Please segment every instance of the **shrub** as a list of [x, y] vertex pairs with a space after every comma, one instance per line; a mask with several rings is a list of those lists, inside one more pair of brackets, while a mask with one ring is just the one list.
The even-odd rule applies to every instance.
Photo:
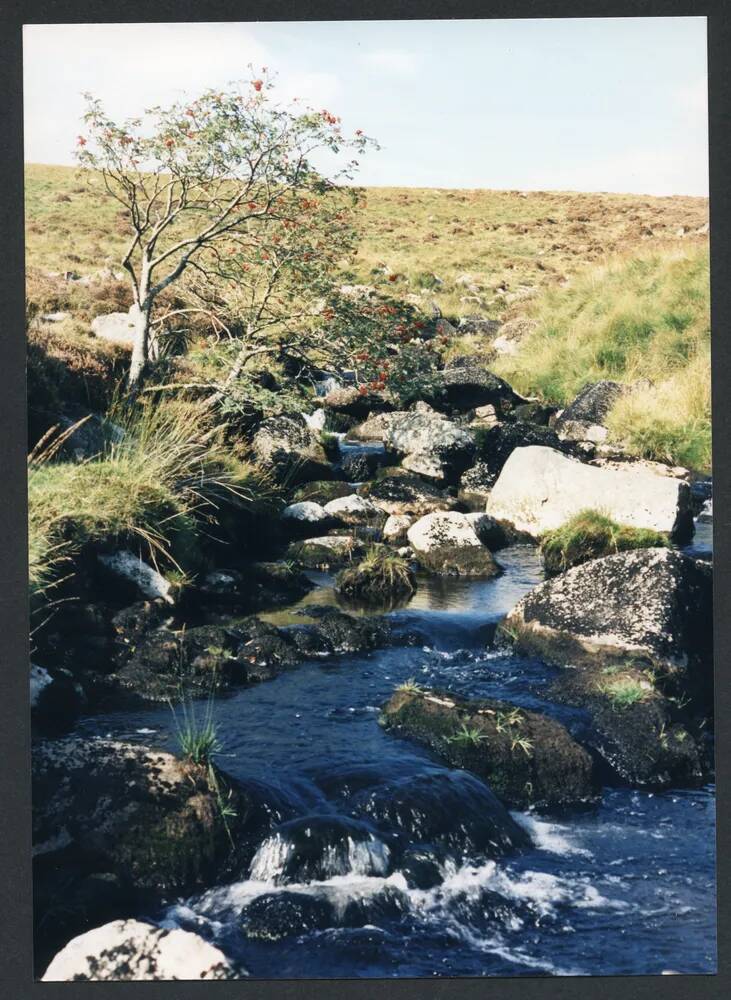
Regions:
[[357, 565], [341, 570], [336, 579], [335, 588], [337, 593], [349, 599], [372, 604], [387, 604], [410, 596], [416, 591], [416, 580], [408, 562], [403, 558], [390, 552], [385, 547], [373, 546], [367, 552], [364, 558]]
[[587, 509], [580, 512], [560, 527], [544, 534], [540, 542], [540, 550], [546, 572], [550, 574], [560, 573], [574, 566], [590, 560], [630, 549], [668, 546], [668, 535], [648, 529], [642, 529], [621, 525], [596, 510]]

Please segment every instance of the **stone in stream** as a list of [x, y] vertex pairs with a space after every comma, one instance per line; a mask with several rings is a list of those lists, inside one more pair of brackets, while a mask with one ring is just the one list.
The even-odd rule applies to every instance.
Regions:
[[411, 516], [391, 514], [387, 518], [382, 530], [383, 541], [394, 546], [403, 546], [407, 541], [407, 533], [414, 520]]
[[373, 413], [390, 411], [394, 409], [393, 402], [384, 394], [373, 392], [361, 393], [356, 386], [335, 388], [321, 399], [322, 406], [334, 412], [362, 419], [369, 417]]
[[387, 458], [384, 452], [372, 451], [361, 451], [345, 454], [340, 465], [342, 473], [350, 483], [357, 483], [364, 482], [372, 477], [378, 469], [386, 464]]
[[330, 529], [338, 526], [341, 522], [337, 517], [325, 510], [322, 505], [311, 500], [306, 500], [291, 504], [284, 508], [281, 514], [282, 528], [286, 537], [295, 539], [324, 534]]
[[470, 516], [452, 511], [430, 513], [415, 522], [407, 531], [408, 540], [420, 564], [428, 571], [442, 575], [474, 576], [487, 577], [498, 575], [501, 571], [490, 551], [480, 540]]
[[286, 550], [286, 558], [294, 563], [307, 569], [337, 568], [346, 565], [365, 550], [363, 542], [350, 535], [332, 535], [330, 536], [320, 536], [301, 541], [291, 543]]
[[501, 413], [507, 412], [518, 404], [526, 402], [525, 398], [516, 393], [508, 383], [494, 374], [486, 367], [482, 355], [458, 355], [449, 361], [438, 377], [435, 399], [444, 402], [453, 409], [463, 411], [490, 404], [494, 405]]
[[562, 445], [555, 431], [548, 428], [520, 420], [503, 421], [486, 430], [478, 439], [478, 454], [481, 462], [485, 463], [493, 478], [493, 486], [511, 454], [518, 448], [524, 448], [530, 446], [542, 446], [559, 450], [569, 450], [570, 444]]
[[359, 490], [360, 495], [364, 496], [389, 515], [405, 515], [414, 518], [440, 510], [452, 510], [457, 504], [455, 498], [433, 485], [426, 483], [412, 475], [388, 475], [377, 481], [365, 484]]
[[458, 500], [472, 511], [484, 511], [487, 500], [498, 476], [497, 472], [493, 471], [486, 462], [478, 461], [474, 466], [463, 473], [459, 481]]
[[404, 468], [436, 483], [456, 482], [462, 472], [473, 463], [475, 451], [475, 436], [470, 430], [455, 423], [423, 402], [418, 402], [412, 411], [393, 415], [384, 439], [387, 450], [403, 457], [402, 464]]
[[498, 858], [516, 850], [530, 846], [530, 836], [515, 821], [487, 786], [475, 776], [464, 771], [432, 771], [428, 773], [397, 779], [362, 791], [351, 798], [347, 808], [357, 816], [367, 819], [386, 831], [404, 834], [409, 843], [439, 845], [456, 854], [460, 861], [464, 856]]
[[270, 417], [261, 423], [252, 438], [252, 451], [257, 462], [272, 472], [276, 479], [291, 486], [298, 483], [335, 478], [333, 467], [328, 461], [319, 434], [308, 427], [303, 415], [293, 415]]
[[69, 670], [55, 667], [50, 670], [31, 663], [30, 672], [30, 695], [31, 717], [34, 731], [47, 735], [57, 734], [68, 730], [87, 705], [86, 695], [82, 686]]
[[169, 604], [175, 603], [171, 584], [161, 574], [146, 563], [137, 555], [127, 550], [121, 550], [112, 554], [98, 554], [97, 560], [106, 573], [122, 587], [130, 591], [133, 596], [139, 596], [150, 599], [160, 599]]
[[292, 495], [292, 503], [295, 504], [306, 501], [313, 502], [323, 506], [331, 500], [352, 494], [353, 489], [350, 483], [334, 480], [326, 480], [324, 481], [316, 481], [304, 484], [298, 487]]
[[499, 701], [483, 699], [465, 699], [450, 693], [406, 687], [397, 690], [383, 708], [381, 719], [385, 729], [427, 745], [446, 765], [471, 771], [486, 782], [494, 793], [506, 806], [519, 809], [575, 806], [597, 799], [591, 756], [578, 745], [561, 724], [543, 715]]
[[631, 784], [657, 786], [700, 784], [705, 772], [702, 732], [712, 701], [712, 579], [710, 566], [669, 549], [652, 548], [611, 555], [578, 566], [538, 586], [515, 606], [502, 624], [499, 632], [521, 652], [567, 668], [551, 686], [549, 697], [588, 709], [593, 721], [584, 738], [609, 764], [617, 776]]
[[280, 606], [297, 601], [313, 589], [314, 583], [304, 574], [285, 562], [252, 562], [243, 569], [219, 569], [207, 573], [198, 584], [196, 596], [204, 605], [213, 605], [250, 613]]
[[246, 937], [257, 940], [276, 941], [314, 931], [323, 930], [337, 923], [335, 911], [331, 903], [321, 896], [303, 892], [282, 891], [262, 894], [246, 905], [241, 913], [241, 926]]
[[354, 819], [331, 815], [312, 815], [298, 818], [281, 825], [261, 844], [251, 863], [250, 878], [255, 881], [272, 882], [277, 885], [326, 880], [343, 875], [388, 876], [392, 867], [392, 849], [387, 842], [388, 837], [378, 837], [370, 826]]
[[366, 420], [354, 427], [349, 429], [346, 436], [346, 441], [359, 442], [385, 442], [391, 426], [394, 421], [403, 416], [404, 412], [386, 412], [369, 415]]
[[165, 929], [136, 920], [115, 920], [71, 940], [51, 962], [42, 978], [43, 982], [77, 981], [115, 981], [122, 982], [158, 980], [232, 980], [248, 974], [241, 968], [235, 967], [218, 948], [194, 933], [178, 929]]
[[326, 515], [348, 526], [368, 526], [379, 527], [383, 525], [387, 516], [384, 512], [369, 499], [357, 494], [351, 495], [334, 499], [327, 503], [323, 509]]
[[584, 464], [546, 446], [517, 447], [510, 455], [489, 495], [485, 511], [497, 520], [506, 521], [518, 530], [537, 538], [544, 532], [558, 527], [582, 510], [589, 508], [596, 509], [621, 524], [665, 532], [680, 540], [689, 537], [693, 529], [688, 483], [635, 468], [630, 464], [625, 468], [598, 468]]

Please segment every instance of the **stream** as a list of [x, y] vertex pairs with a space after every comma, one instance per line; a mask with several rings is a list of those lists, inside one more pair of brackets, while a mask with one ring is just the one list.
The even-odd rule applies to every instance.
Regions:
[[[274, 787], [293, 815], [347, 826], [354, 815], [364, 824], [363, 801], [374, 790], [417, 778], [408, 807], [392, 816], [392, 828], [368, 826], [368, 838], [347, 837], [347, 856], [323, 843], [319, 879], [280, 885], [287, 847], [271, 836], [258, 850], [247, 878], [174, 903], [148, 917], [166, 926], [181, 926], [211, 939], [258, 978], [289, 978], [659, 974], [665, 972], [708, 974], [716, 971], [714, 787], [656, 793], [606, 786], [599, 807], [557, 816], [512, 813], [531, 835], [534, 846], [493, 861], [486, 858], [459, 810], [470, 816], [479, 780], [436, 764], [427, 751], [381, 730], [377, 712], [397, 685], [413, 677], [421, 685], [446, 688], [466, 696], [491, 696], [550, 713], [575, 733], [586, 723], [581, 712], [545, 702], [539, 692], [553, 672], [545, 664], [489, 648], [493, 627], [544, 576], [535, 547], [515, 546], [497, 553], [504, 575], [490, 580], [419, 578], [419, 590], [407, 606], [391, 613], [395, 623], [420, 634], [419, 644], [307, 663], [275, 679], [218, 700], [215, 715], [224, 748], [218, 762], [230, 775]], [[323, 904], [311, 929], [274, 940], [246, 937], [241, 928], [247, 906], [266, 893], [302, 893]], [[82, 719], [77, 728], [85, 735], [119, 738], [175, 750], [175, 729], [169, 708], [158, 706]], [[409, 887], [403, 871], [388, 865], [389, 837], [399, 836], [438, 864], [438, 880], [426, 888]], [[334, 602], [331, 576], [311, 574], [319, 586], [295, 607], [262, 616], [278, 625], [306, 622], [307, 605]], [[455, 827], [460, 834], [447, 848], [423, 839], [418, 826], [446, 790], [450, 804], [427, 824], [432, 831]], [[711, 548], [711, 519], [701, 514], [689, 553], [707, 555]]]

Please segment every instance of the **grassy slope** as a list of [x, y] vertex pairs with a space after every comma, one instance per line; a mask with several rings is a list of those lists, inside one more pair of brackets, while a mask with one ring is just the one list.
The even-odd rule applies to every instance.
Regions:
[[[371, 188], [362, 218], [362, 241], [351, 279], [380, 287], [418, 303], [429, 313], [433, 302], [449, 317], [477, 314], [500, 320], [527, 314], [539, 319], [539, 328], [516, 360], [504, 359], [498, 366], [518, 387], [565, 404], [586, 381], [605, 376], [627, 382], [644, 375], [656, 383], [650, 391], [621, 402], [612, 417], [612, 431], [637, 453], [708, 469], [710, 462], [710, 399], [706, 236], [698, 231], [707, 221], [707, 199], [684, 197], [664, 198], [624, 195], [385, 188]], [[37, 286], [41, 271], [90, 273], [117, 261], [129, 231], [121, 207], [101, 190], [89, 194], [73, 168], [31, 165], [26, 168], [27, 263]], [[90, 293], [72, 290], [71, 312], [78, 322], [67, 335], [79, 338], [92, 313], [123, 307], [124, 286], [104, 288], [102, 301], [74, 302], [72, 296]], [[470, 287], [456, 279], [468, 274]]]

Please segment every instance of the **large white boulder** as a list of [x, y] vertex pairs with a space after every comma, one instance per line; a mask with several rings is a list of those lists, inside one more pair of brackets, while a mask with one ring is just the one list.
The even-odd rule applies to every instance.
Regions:
[[383, 527], [382, 532], [384, 542], [394, 545], [403, 545], [407, 540], [407, 533], [413, 522], [413, 518], [407, 515], [390, 514]]
[[382, 522], [386, 519], [383, 511], [368, 499], [357, 494], [353, 494], [348, 496], [336, 498], [325, 504], [324, 509], [326, 514], [339, 520], [347, 525], [368, 525], [377, 522]]
[[488, 497], [485, 512], [498, 520], [509, 522], [516, 530], [536, 537], [563, 524], [580, 511], [589, 508], [601, 511], [620, 524], [670, 533], [679, 536], [692, 532], [689, 486], [681, 480], [657, 474], [629, 463], [624, 467], [600, 468], [583, 464], [547, 446], [517, 447], [510, 455]]
[[218, 980], [232, 980], [240, 977], [241, 971], [237, 972], [220, 950], [196, 934], [179, 929], [163, 929], [134, 919], [114, 921], [72, 939], [52, 960], [42, 979], [46, 982], [71, 981]]
[[115, 343], [131, 346], [134, 338], [134, 321], [127, 312], [115, 312], [98, 316], [91, 322], [91, 331], [97, 337]]
[[328, 522], [332, 519], [321, 505], [313, 501], [302, 501], [290, 505], [284, 508], [281, 515], [283, 519], [296, 521], [314, 525], [323, 522]]
[[482, 544], [468, 515], [452, 511], [437, 511], [421, 518], [408, 529], [407, 538], [419, 561], [425, 568], [433, 572], [446, 575], [491, 576], [497, 575], [500, 571], [489, 550]]

